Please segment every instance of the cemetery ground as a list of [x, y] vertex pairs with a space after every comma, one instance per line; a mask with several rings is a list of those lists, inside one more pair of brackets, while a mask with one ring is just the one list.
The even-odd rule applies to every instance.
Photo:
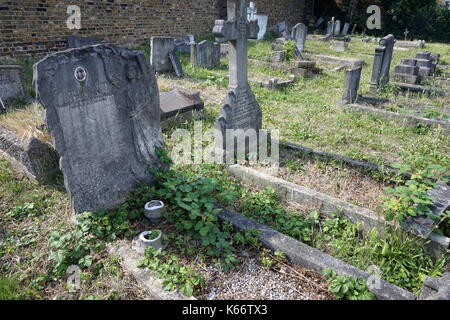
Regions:
[[[63, 299], [149, 299], [148, 293], [120, 266], [120, 258], [107, 250], [119, 239], [130, 239], [145, 228], [145, 219], [140, 218], [143, 205], [157, 196], [168, 204], [169, 219], [158, 227], [166, 234], [169, 245], [164, 254], [149, 251], [143, 264], [166, 280], [167, 289], [177, 288], [200, 299], [291, 299], [374, 298], [363, 286], [349, 294], [336, 291], [336, 280], [351, 285], [351, 279], [327, 278], [289, 263], [281, 252], [271, 252], [263, 248], [255, 231], [238, 231], [225, 222], [213, 233], [223, 245], [214, 248], [193, 238], [192, 231], [196, 218], [181, 218], [189, 209], [183, 208], [178, 200], [189, 195], [192, 190], [199, 190], [198, 202], [209, 208], [211, 228], [216, 228], [216, 220], [211, 207], [220, 204], [364, 270], [373, 265], [380, 267], [383, 279], [419, 295], [425, 276], [439, 276], [450, 268], [446, 265], [446, 255], [434, 262], [425, 252], [422, 239], [390, 228], [383, 236], [374, 232], [364, 233], [356, 225], [341, 217], [338, 212], [330, 216], [319, 213], [320, 209], [284, 200], [272, 189], [259, 189], [236, 178], [222, 166], [205, 165], [175, 166], [167, 173], [160, 174], [157, 189], [146, 186], [137, 189], [123, 206], [109, 215], [87, 215], [83, 223], [76, 226], [71, 223], [71, 204], [62, 184], [62, 175], [57, 175], [53, 184], [41, 186], [32, 183], [0, 158], [0, 281], [8, 284], [0, 294], [0, 298]], [[280, 140], [322, 151], [387, 166], [398, 167], [423, 176], [415, 179], [420, 183], [425, 175], [435, 182], [450, 173], [450, 140], [442, 129], [423, 126], [409, 126], [374, 115], [345, 110], [336, 104], [343, 92], [344, 70], [334, 72], [335, 66], [318, 63], [322, 73], [312, 76], [300, 77], [286, 89], [271, 91], [250, 83], [263, 112], [263, 129], [280, 129]], [[388, 172], [353, 168], [340, 161], [317, 158], [313, 154], [282, 147], [280, 151], [281, 167], [276, 174], [263, 165], [245, 165], [381, 214], [388, 212], [382, 197], [393, 197], [385, 188], [402, 186], [408, 178]], [[174, 86], [200, 91], [205, 102], [205, 113], [195, 118], [202, 121], [204, 131], [213, 126], [228, 85], [228, 62], [224, 57], [219, 68], [191, 67], [187, 54], [181, 56], [186, 77], [180, 79], [166, 75], [158, 75], [158, 88], [163, 92]], [[418, 114], [430, 118], [448, 119], [448, 97], [399, 92], [395, 86], [389, 84], [379, 95], [392, 101], [385, 107], [390, 110]], [[0, 116], [0, 124], [21, 137], [33, 135], [45, 141], [52, 140], [43, 127], [42, 107], [17, 100], [17, 109]], [[329, 48], [330, 42], [307, 41], [304, 57], [313, 60], [314, 53], [364, 60], [359, 94], [368, 95], [375, 43], [352, 40], [347, 52], [335, 52]], [[275, 77], [286, 79], [290, 74], [249, 63], [249, 80], [265, 80]], [[75, 261], [82, 261], [82, 287], [77, 291], [67, 285], [65, 270]], [[272, 41], [250, 42], [249, 59], [266, 60], [271, 54]], [[441, 54], [441, 65], [450, 64], [450, 46], [430, 43], [424, 49]], [[180, 128], [193, 131], [194, 123], [188, 121], [162, 133], [169, 151], [174, 142], [169, 139], [173, 131]], [[412, 57], [422, 49], [394, 50], [392, 70], [401, 58]], [[26, 90], [31, 90], [30, 61], [22, 61], [25, 66]], [[440, 232], [450, 237], [448, 226], [443, 222]], [[166, 184], [180, 186], [175, 194]]]

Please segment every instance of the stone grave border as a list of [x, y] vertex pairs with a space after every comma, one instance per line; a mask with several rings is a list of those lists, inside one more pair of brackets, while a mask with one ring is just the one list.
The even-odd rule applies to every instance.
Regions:
[[[223, 207], [221, 207], [222, 211], [219, 215], [220, 220], [232, 223], [238, 230], [255, 229], [261, 232], [260, 239], [264, 246], [275, 251], [282, 251], [291, 262], [309, 270], [315, 271], [323, 275], [325, 269], [331, 269], [340, 275], [345, 275], [368, 279], [371, 275], [355, 267], [292, 238], [264, 225], [258, 223], [251, 219], [245, 217], [240, 214]], [[372, 291], [379, 299], [386, 300], [416, 300], [417, 298], [414, 294], [408, 291], [383, 280], [380, 280], [380, 288]]]
[[391, 84], [397, 87], [401, 90], [404, 91], [408, 91], [416, 93], [431, 95], [444, 96], [450, 96], [450, 90], [446, 90], [444, 89], [425, 86], [419, 85], [414, 85], [405, 83], [395, 82], [391, 82]]
[[[359, 222], [363, 222], [363, 230], [368, 231], [375, 227], [382, 235], [386, 226], [396, 226], [396, 223], [384, 220], [384, 217], [368, 209], [357, 206], [328, 195], [313, 190], [287, 181], [258, 171], [254, 169], [238, 165], [227, 166], [228, 171], [239, 179], [251, 184], [260, 188], [272, 187], [276, 190], [281, 199], [292, 201], [302, 204], [309, 204], [319, 208], [319, 212], [326, 215], [336, 212], [342, 212], [343, 216], [355, 223]], [[450, 238], [433, 233], [428, 238], [430, 241], [423, 247], [432, 258], [440, 257], [440, 255], [445, 254], [450, 247]], [[412, 220], [411, 225], [416, 224]]]
[[364, 60], [360, 59], [356, 59], [340, 57], [336, 56], [329, 55], [315, 54], [309, 54], [309, 58], [310, 57], [319, 62], [325, 64], [339, 65], [340, 66], [353, 68], [366, 66], [367, 64]]
[[290, 79], [288, 80], [281, 80], [277, 78], [273, 78], [267, 81], [248, 80], [250, 81], [248, 82], [254, 83], [258, 86], [270, 90], [279, 90], [287, 88], [289, 85], [293, 84], [296, 80], [296, 76], [294, 75], [290, 75]]
[[59, 158], [53, 146], [50, 144], [33, 137], [25, 139], [21, 139], [12, 132], [0, 126], [0, 155], [3, 155], [11, 164], [14, 168], [22, 172], [32, 181], [37, 181], [43, 184], [49, 183], [57, 172], [59, 172]]
[[384, 110], [379, 108], [353, 103], [355, 104], [347, 104], [342, 107], [352, 111], [357, 111], [368, 114], [375, 114], [381, 117], [389, 120], [393, 120], [401, 124], [410, 126], [420, 124], [435, 127], [442, 127], [445, 135], [450, 135], [450, 121], [438, 120], [427, 118], [395, 112]]
[[177, 291], [165, 291], [163, 288], [163, 279], [158, 278], [147, 268], [137, 268], [138, 262], [143, 255], [139, 254], [131, 248], [131, 241], [122, 240], [108, 247], [109, 254], [121, 257], [121, 264], [123, 268], [135, 278], [137, 282], [141, 284], [149, 294], [151, 296], [156, 300], [188, 300], [193, 301], [198, 300], [194, 297], [188, 297]]
[[285, 72], [292, 75], [300, 77], [311, 76], [316, 72], [317, 68], [315, 67], [312, 69], [314, 70], [298, 67], [298, 61], [293, 62], [288, 65], [280, 63], [264, 61], [262, 60], [252, 59], [248, 59], [248, 62], [256, 66], [260, 66], [269, 68], [273, 70], [277, 70]]

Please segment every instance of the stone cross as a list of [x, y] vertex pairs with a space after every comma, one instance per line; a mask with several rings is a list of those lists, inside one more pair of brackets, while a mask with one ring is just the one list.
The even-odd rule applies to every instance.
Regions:
[[407, 41], [407, 37], [409, 33], [408, 29], [407, 28], [404, 33], [405, 37], [405, 41]]
[[233, 153], [233, 150], [229, 150], [226, 141], [234, 141], [234, 138], [229, 137], [230, 132], [236, 132], [240, 129], [246, 132], [254, 131], [258, 135], [262, 125], [262, 112], [248, 83], [248, 49], [247, 38], [256, 39], [259, 31], [257, 20], [247, 21], [247, 11], [246, 0], [229, 0], [227, 3], [228, 17], [228, 21], [220, 20], [216, 20], [215, 26], [213, 32], [218, 42], [223, 42], [228, 41], [229, 63], [229, 84], [228, 93], [225, 99], [225, 103], [220, 111], [216, 127], [222, 134], [223, 148]]
[[213, 32], [219, 42], [229, 41], [229, 46], [228, 50], [229, 54], [229, 69], [230, 67], [229, 83], [230, 87], [236, 87], [240, 85], [248, 85], [248, 77], [247, 58], [248, 48], [247, 39], [257, 39], [259, 28], [256, 20], [248, 21], [246, 11], [246, 0], [229, 0], [227, 5], [228, 13], [228, 21], [216, 20], [215, 26]]

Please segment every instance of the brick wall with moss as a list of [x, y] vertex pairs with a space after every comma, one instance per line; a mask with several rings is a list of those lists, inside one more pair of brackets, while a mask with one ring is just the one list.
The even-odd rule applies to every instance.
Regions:
[[[76, 1], [46, 0], [29, 0], [13, 1], [1, 0], [0, 5], [0, 55], [17, 57], [26, 55], [41, 56], [51, 52], [62, 50], [67, 47], [67, 36], [74, 35], [81, 37], [94, 36], [102, 38], [108, 42], [131, 46], [137, 45], [147, 42], [151, 36], [179, 36], [187, 34], [202, 35], [210, 34], [214, 25], [214, 21], [225, 14], [226, 0], [92, 0]], [[268, 14], [270, 18], [269, 25], [281, 20], [286, 20], [292, 25], [303, 20], [303, 9], [305, 0], [255, 0], [260, 13]], [[78, 5], [81, 9], [81, 30], [68, 30], [66, 23], [68, 17], [67, 10], [68, 5]]]

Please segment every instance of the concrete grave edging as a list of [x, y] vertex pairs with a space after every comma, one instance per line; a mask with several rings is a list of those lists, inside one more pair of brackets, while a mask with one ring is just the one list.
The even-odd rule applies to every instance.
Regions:
[[369, 114], [375, 114], [389, 120], [400, 121], [404, 124], [409, 125], [415, 125], [420, 124], [429, 125], [435, 127], [442, 127], [445, 134], [448, 135], [450, 134], [450, 122], [443, 120], [436, 120], [417, 116], [398, 113], [358, 104], [348, 104], [343, 107], [353, 111], [358, 111]]
[[141, 268], [137, 267], [139, 261], [142, 256], [131, 248], [130, 241], [122, 241], [108, 248], [110, 254], [121, 256], [121, 264], [123, 268], [135, 278], [137, 282], [141, 284], [149, 294], [152, 297], [156, 300], [198, 300], [194, 297], [188, 297], [177, 291], [167, 291], [163, 289], [163, 279], [158, 278], [150, 271], [146, 268]]
[[[338, 274], [352, 276], [359, 278], [368, 279], [372, 275], [318, 250], [307, 245], [264, 225], [258, 223], [226, 208], [222, 207], [222, 212], [218, 214], [220, 220], [232, 223], [236, 228], [241, 230], [250, 229], [255, 229], [261, 232], [260, 239], [264, 246], [272, 250], [284, 252], [290, 261], [304, 268], [323, 274], [325, 269], [332, 269]], [[379, 299], [388, 300], [413, 300], [418, 299], [413, 293], [380, 279], [380, 287], [371, 290]]]
[[[367, 232], [374, 228], [381, 234], [383, 234], [386, 226], [394, 226], [399, 225], [393, 222], [386, 221], [383, 216], [368, 209], [357, 206], [333, 197], [290, 182], [258, 171], [250, 168], [239, 165], [232, 165], [227, 167], [228, 171], [238, 178], [246, 182], [261, 188], [271, 187], [276, 190], [281, 199], [311, 206], [317, 207], [320, 213], [327, 215], [337, 212], [341, 212], [343, 216], [355, 223], [362, 222], [362, 229]], [[450, 238], [432, 232], [427, 239], [431, 240], [425, 244], [424, 248], [429, 255], [433, 258], [437, 258], [448, 251], [450, 244]]]

